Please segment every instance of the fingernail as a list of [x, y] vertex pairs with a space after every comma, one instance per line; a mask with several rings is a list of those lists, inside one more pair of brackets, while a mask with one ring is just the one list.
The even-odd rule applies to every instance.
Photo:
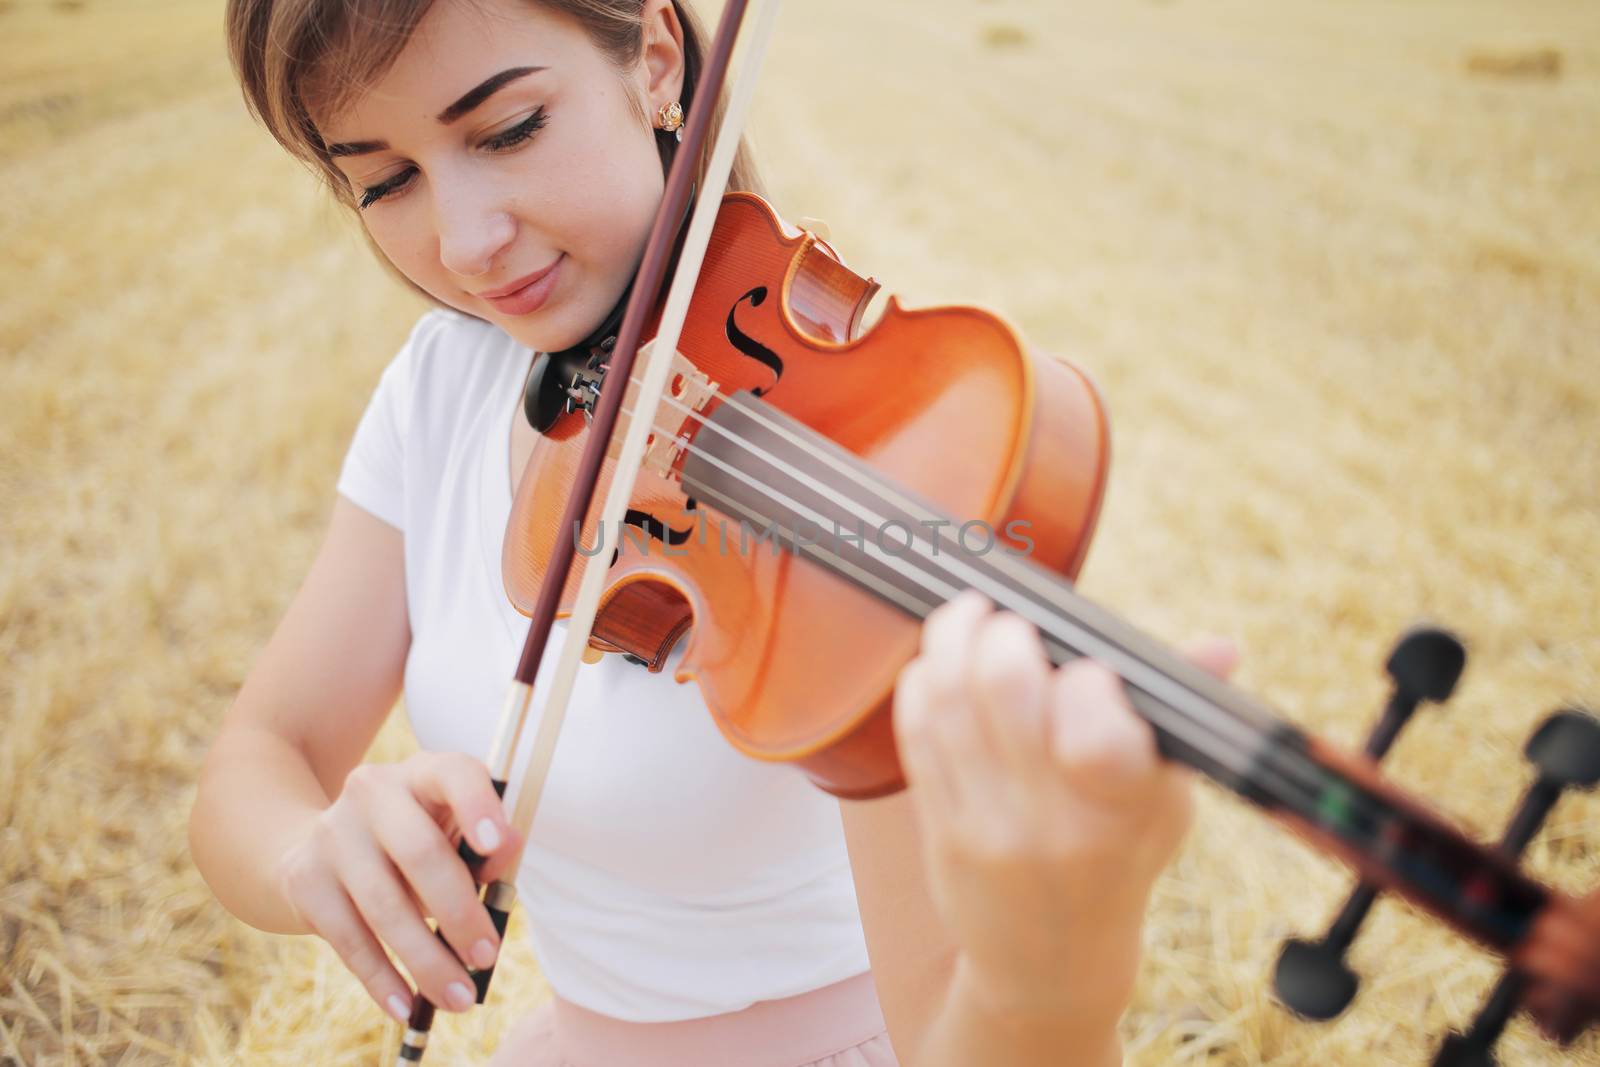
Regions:
[[446, 1002], [452, 1008], [458, 1011], [464, 1011], [474, 1003], [474, 995], [470, 988], [462, 983], [456, 982], [450, 984], [446, 990]]
[[407, 1022], [410, 1014], [410, 1005], [407, 999], [397, 994], [391, 994], [385, 1002], [388, 1012], [401, 1022]]
[[485, 817], [475, 826], [480, 850], [487, 853], [495, 850], [500, 846], [501, 838], [499, 833], [491, 819]]
[[486, 969], [494, 964], [497, 954], [494, 944], [489, 939], [481, 939], [474, 946], [472, 950], [473, 964], [479, 970]]

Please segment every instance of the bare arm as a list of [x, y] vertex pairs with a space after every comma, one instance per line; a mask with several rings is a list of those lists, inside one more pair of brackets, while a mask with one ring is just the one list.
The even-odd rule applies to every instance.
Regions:
[[[1088, 1067], [1112, 1067], [1121, 1061], [1116, 1029], [1121, 1005], [1073, 1017], [1064, 1011], [1008, 1012], [990, 1001], [964, 961], [953, 935], [937, 911], [924, 878], [921, 835], [910, 789], [890, 797], [866, 802], [840, 802], [875, 979], [890, 1038], [904, 1067], [938, 1067], [986, 1063]], [[1100, 916], [1103, 943], [1085, 954], [1131, 966], [1136, 962], [1141, 915], [1135, 912], [1121, 917]], [[1105, 973], [1084, 973], [1086, 987], [1102, 984]]]
[[908, 1052], [934, 1024], [956, 972], [958, 953], [956, 941], [934, 906], [924, 876], [921, 835], [910, 788], [891, 796], [869, 801], [840, 801], [840, 807], [862, 921], [878, 995], [891, 1040], [906, 1067], [917, 1063]]
[[273, 885], [274, 864], [331, 802], [372, 741], [400, 691], [410, 633], [405, 594], [402, 534], [397, 530], [339, 496], [324, 541], [302, 585], [228, 711], [203, 766], [188, 837], [194, 862], [223, 904], [243, 921], [270, 932], [303, 933], [309, 930]]

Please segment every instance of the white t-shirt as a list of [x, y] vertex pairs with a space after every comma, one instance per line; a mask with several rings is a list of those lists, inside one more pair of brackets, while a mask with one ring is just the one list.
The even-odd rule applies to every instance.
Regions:
[[[558, 994], [591, 1010], [629, 1021], [670, 1021], [735, 1011], [759, 1000], [795, 995], [864, 972], [869, 966], [837, 802], [789, 766], [758, 762], [738, 753], [718, 734], [695, 684], [675, 684], [671, 675], [686, 642], [680, 641], [663, 672], [654, 674], [614, 654], [582, 667], [516, 884], [540, 966]], [[486, 757], [528, 625], [504, 592], [500, 553], [510, 510], [509, 435], [533, 353], [490, 323], [436, 309], [423, 315], [382, 377], [354, 436], [337, 485], [341, 495], [403, 532], [407, 599], [413, 636], [404, 674], [405, 707], [423, 748]], [[558, 622], [540, 671], [530, 720], [537, 718], [566, 630]], [[529, 721], [517, 761], [519, 778], [537, 725]]]

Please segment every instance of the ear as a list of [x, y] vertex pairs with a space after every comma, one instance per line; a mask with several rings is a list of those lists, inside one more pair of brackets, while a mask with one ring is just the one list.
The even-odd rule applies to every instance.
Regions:
[[654, 124], [656, 112], [666, 104], [683, 99], [684, 65], [683, 29], [672, 0], [646, 0], [642, 12], [642, 48], [641, 61], [646, 81], [646, 102], [649, 121]]

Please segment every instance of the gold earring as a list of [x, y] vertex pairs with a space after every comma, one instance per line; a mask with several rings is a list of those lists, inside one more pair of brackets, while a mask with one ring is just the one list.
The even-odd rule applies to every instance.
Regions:
[[673, 101], [661, 106], [657, 113], [657, 127], [666, 132], [676, 132], [678, 140], [682, 139], [681, 128], [684, 122], [684, 113], [679, 101]]

